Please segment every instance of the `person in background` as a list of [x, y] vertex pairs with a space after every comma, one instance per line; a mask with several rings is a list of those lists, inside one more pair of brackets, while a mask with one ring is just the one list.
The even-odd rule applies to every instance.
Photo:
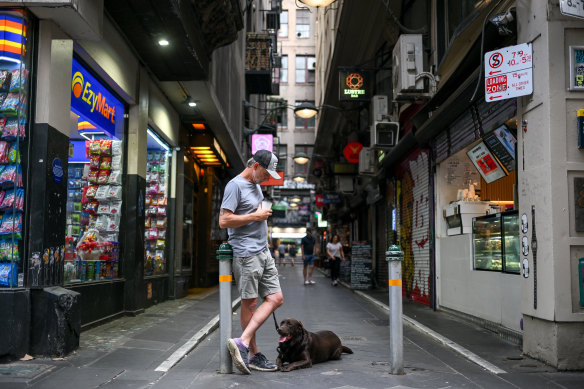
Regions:
[[327, 254], [330, 258], [331, 272], [331, 286], [337, 286], [340, 269], [340, 264], [341, 258], [344, 263], [345, 259], [343, 250], [342, 245], [339, 240], [339, 236], [334, 234], [333, 241], [327, 244]]
[[295, 262], [296, 252], [297, 254], [297, 248], [296, 243], [292, 243], [289, 248], [289, 253], [291, 264], [291, 266], [294, 266]]
[[[277, 371], [277, 366], [266, 358], [259, 350], [256, 343], [256, 332], [269, 316], [283, 304], [283, 297], [275, 264], [268, 248], [267, 235], [267, 219], [272, 213], [272, 209], [262, 209], [263, 194], [259, 185], [271, 176], [277, 179], [281, 178], [276, 171], [278, 160], [274, 154], [266, 150], [260, 150], [249, 159], [245, 169], [226, 185], [219, 215], [219, 227], [228, 229], [229, 243], [233, 249], [233, 272], [241, 297], [241, 306], [240, 323], [243, 331], [240, 338], [227, 339], [227, 347], [237, 368], [244, 374], [251, 374], [250, 369], [265, 371]], [[258, 308], [258, 297], [264, 300]]]
[[314, 268], [314, 252], [315, 240], [311, 233], [311, 229], [307, 227], [306, 232], [306, 236], [302, 238], [301, 243], [301, 251], [303, 263], [303, 267], [304, 285], [316, 284], [312, 279], [312, 275]]
[[285, 266], [285, 257], [286, 247], [283, 242], [280, 241], [280, 243], [278, 247], [278, 252], [279, 264], [283, 266]]

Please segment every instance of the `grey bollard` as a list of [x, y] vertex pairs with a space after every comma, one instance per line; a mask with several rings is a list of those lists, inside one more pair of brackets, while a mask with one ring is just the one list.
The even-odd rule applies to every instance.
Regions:
[[403, 363], [403, 330], [402, 315], [403, 311], [402, 302], [402, 284], [401, 269], [403, 258], [403, 252], [398, 245], [391, 245], [385, 253], [388, 264], [389, 277], [388, 281], [389, 297], [390, 350], [391, 356], [391, 373], [398, 375], [404, 374]]
[[232, 273], [232, 262], [233, 254], [232, 247], [227, 243], [222, 243], [217, 251], [217, 259], [219, 262], [219, 281], [220, 303], [220, 373], [225, 374], [233, 373], [232, 358], [226, 346], [227, 340], [232, 337], [232, 306], [231, 295]]

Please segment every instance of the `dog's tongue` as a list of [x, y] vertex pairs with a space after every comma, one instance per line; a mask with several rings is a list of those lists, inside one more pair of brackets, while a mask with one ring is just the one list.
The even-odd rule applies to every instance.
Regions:
[[279, 343], [282, 343], [287, 341], [290, 337], [288, 336], [283, 336], [279, 338]]

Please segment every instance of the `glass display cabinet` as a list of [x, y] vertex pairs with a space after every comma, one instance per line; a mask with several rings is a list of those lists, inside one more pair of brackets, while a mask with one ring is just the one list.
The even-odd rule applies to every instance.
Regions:
[[519, 274], [520, 270], [520, 243], [519, 230], [518, 211], [507, 211], [509, 212], [500, 213], [479, 217], [473, 218], [473, 262], [475, 270], [500, 271]]

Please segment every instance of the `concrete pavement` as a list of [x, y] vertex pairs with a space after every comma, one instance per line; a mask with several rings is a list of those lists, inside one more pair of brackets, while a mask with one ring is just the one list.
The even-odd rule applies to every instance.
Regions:
[[[351, 355], [343, 354], [343, 359], [315, 365], [311, 368], [289, 372], [254, 372], [249, 376], [240, 374], [235, 368], [235, 374], [219, 374], [219, 332], [210, 325], [218, 313], [218, 294], [215, 288], [180, 300], [169, 301], [150, 308], [142, 315], [122, 318], [82, 333], [82, 347], [64, 360], [41, 359], [0, 365], [0, 388], [100, 388], [104, 387], [143, 388], [267, 388], [301, 386], [313, 388], [584, 388], [584, 373], [559, 372], [539, 362], [522, 356], [520, 348], [477, 326], [414, 303], [404, 303], [404, 356], [405, 376], [390, 375], [388, 314], [379, 303], [388, 305], [384, 293], [369, 291], [362, 295], [342, 286], [332, 287], [324, 274], [314, 271], [316, 285], [304, 286], [302, 282], [302, 266], [279, 268], [285, 303], [276, 313], [278, 321], [286, 317], [296, 317], [311, 331], [331, 329], [355, 352]], [[259, 348], [273, 361], [276, 357], [277, 337], [271, 317], [257, 333]], [[500, 370], [498, 374], [473, 360], [452, 345], [457, 345]], [[241, 334], [237, 309], [233, 317], [233, 335]], [[172, 358], [176, 359], [168, 370], [158, 369]], [[443, 337], [442, 341], [428, 334], [424, 327]], [[238, 295], [233, 289], [234, 301]]]

